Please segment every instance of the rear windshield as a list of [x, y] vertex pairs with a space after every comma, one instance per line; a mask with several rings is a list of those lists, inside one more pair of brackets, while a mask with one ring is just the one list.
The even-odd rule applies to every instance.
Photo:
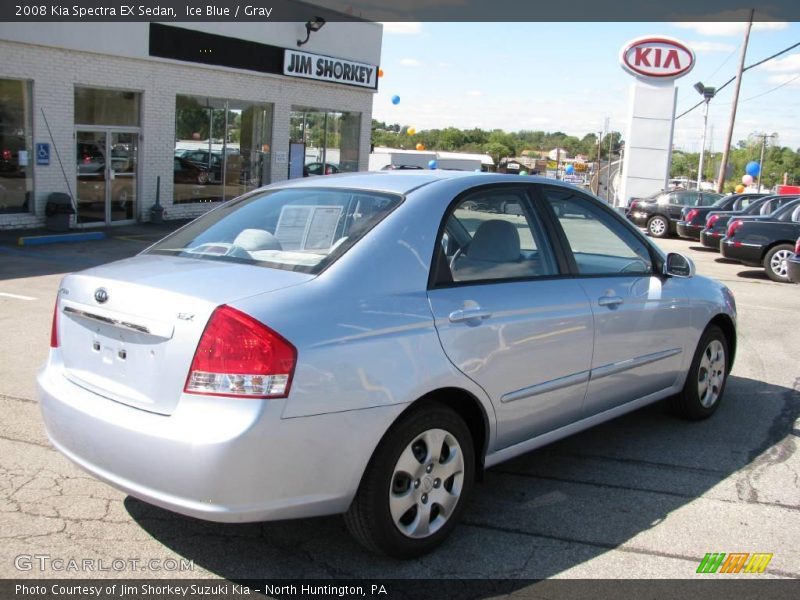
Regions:
[[352, 190], [303, 188], [260, 192], [234, 200], [203, 216], [148, 249], [145, 253], [242, 263], [314, 274], [318, 273], [342, 255], [389, 213], [401, 203], [403, 197], [369, 191]]

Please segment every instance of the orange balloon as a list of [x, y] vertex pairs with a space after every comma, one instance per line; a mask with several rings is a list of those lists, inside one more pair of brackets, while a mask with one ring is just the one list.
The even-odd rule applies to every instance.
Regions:
[[379, 68], [378, 71], [378, 77], [380, 78], [384, 76], [384, 72], [383, 70]]
[[424, 144], [420, 143], [417, 143], [416, 146], [416, 150], [421, 151], [425, 150], [425, 148]]
[[735, 191], [736, 193], [740, 193], [744, 192], [745, 188], [745, 186], [741, 184], [739, 184], [735, 187]]

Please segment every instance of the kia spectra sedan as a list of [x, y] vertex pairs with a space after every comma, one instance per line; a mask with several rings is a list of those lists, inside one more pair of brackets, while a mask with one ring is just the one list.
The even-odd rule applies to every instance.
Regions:
[[398, 558], [416, 557], [441, 543], [456, 525], [483, 469], [666, 397], [677, 413], [692, 420], [710, 416], [719, 407], [736, 349], [736, 309], [729, 289], [696, 274], [690, 258], [664, 253], [618, 213], [577, 188], [542, 178], [425, 170], [346, 174], [274, 184], [230, 201], [131, 258], [66, 276], [61, 284], [53, 318], [50, 356], [37, 378], [44, 420], [52, 443], [79, 466], [136, 498], [179, 513], [219, 522], [251, 522], [343, 513], [350, 531], [366, 547]]

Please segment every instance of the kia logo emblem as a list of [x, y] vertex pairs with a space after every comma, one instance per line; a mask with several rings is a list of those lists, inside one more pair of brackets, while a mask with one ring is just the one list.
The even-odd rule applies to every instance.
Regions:
[[106, 303], [109, 297], [107, 290], [103, 288], [99, 288], [94, 292], [94, 297], [97, 302], [101, 304]]
[[694, 52], [684, 44], [672, 38], [662, 37], [646, 37], [636, 39], [628, 43], [622, 50], [620, 56], [620, 61], [623, 68], [635, 76], [646, 79], [665, 80], [673, 79], [684, 75], [690, 71], [694, 65], [695, 59]]

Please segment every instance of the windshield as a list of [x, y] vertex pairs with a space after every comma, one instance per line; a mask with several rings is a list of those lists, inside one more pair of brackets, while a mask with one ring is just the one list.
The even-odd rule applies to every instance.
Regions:
[[[716, 207], [720, 206], [725, 203], [729, 197], [727, 196], [718, 196], [712, 205], [712, 206]], [[715, 197], [708, 194], [705, 195], [708, 196], [712, 197]]]
[[198, 219], [148, 249], [146, 253], [242, 263], [316, 274], [343, 254], [396, 207], [402, 200], [401, 196], [356, 190], [302, 188], [260, 192], [234, 200]]

